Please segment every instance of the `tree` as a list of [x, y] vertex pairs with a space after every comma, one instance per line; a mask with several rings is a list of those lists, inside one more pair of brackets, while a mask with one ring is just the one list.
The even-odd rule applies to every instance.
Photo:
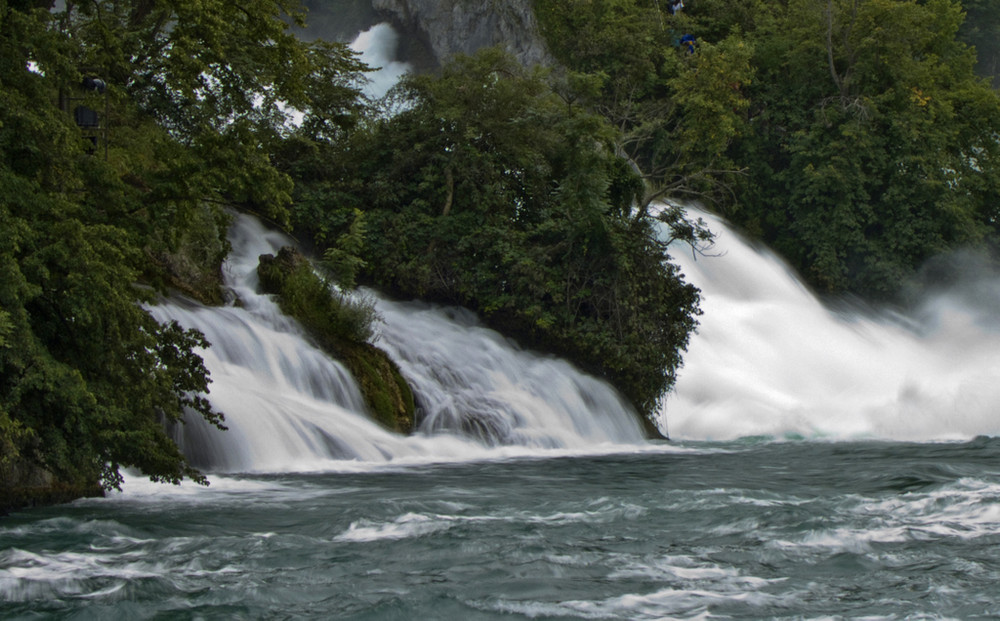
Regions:
[[571, 2], [540, 1], [535, 3], [544, 35], [555, 56], [576, 75], [589, 76], [590, 81], [575, 80], [589, 87], [586, 91], [569, 85], [563, 91], [606, 118], [619, 131], [614, 142], [618, 155], [627, 159], [643, 178], [646, 190], [639, 203], [642, 215], [652, 202], [666, 197], [709, 200], [725, 205], [733, 200], [733, 187], [740, 168], [725, 156], [729, 144], [744, 131], [744, 114], [748, 104], [741, 89], [752, 81], [751, 48], [741, 36], [727, 34], [717, 39], [697, 38], [697, 54], [680, 42], [683, 35], [698, 35], [698, 28], [682, 14], [675, 16], [660, 14], [653, 3], [640, 3], [633, 0], [575, 0]]
[[[354, 72], [362, 66], [345, 46], [300, 43], [287, 30], [295, 7], [281, 0], [245, 3], [180, 1], [176, 2], [69, 2], [55, 12], [28, 2], [4, 3], [0, 8], [0, 269], [0, 490], [5, 495], [32, 470], [42, 470], [79, 489], [99, 484], [105, 489], [119, 486], [121, 467], [136, 467], [155, 480], [178, 482], [183, 477], [205, 480], [187, 464], [163, 426], [192, 412], [219, 426], [222, 420], [204, 397], [210, 378], [196, 350], [208, 346], [200, 334], [154, 321], [144, 308], [168, 284], [209, 299], [211, 287], [194, 281], [216, 278], [225, 250], [226, 206], [248, 207], [278, 220], [286, 218], [292, 185], [290, 177], [272, 164], [272, 154], [291, 134], [284, 106], [301, 110], [307, 130], [315, 137], [337, 131], [360, 107]], [[76, 104], [91, 109], [100, 128], [94, 133], [90, 116], [73, 118]]]
[[731, 156], [749, 167], [740, 209], [731, 217], [780, 251], [822, 292], [850, 292], [877, 298], [891, 297], [920, 264], [937, 253], [963, 245], [981, 243], [995, 231], [1000, 171], [997, 166], [1000, 99], [973, 74], [974, 55], [955, 39], [963, 16], [958, 5], [948, 0], [909, 1], [883, 0], [794, 0], [775, 12], [768, 28], [754, 33], [759, 78], [750, 92], [753, 133], [740, 141]]
[[635, 217], [633, 207], [643, 192], [641, 180], [615, 151], [615, 129], [600, 117], [559, 97], [544, 70], [524, 68], [497, 49], [487, 49], [471, 57], [459, 57], [437, 76], [410, 76], [401, 84], [399, 95], [405, 103], [397, 115], [376, 120], [327, 153], [329, 177], [314, 186], [314, 193], [340, 199], [299, 224], [310, 231], [320, 231], [327, 246], [354, 220], [354, 209], [363, 211], [367, 233], [360, 279], [396, 294], [465, 306], [478, 312], [488, 323], [527, 346], [566, 356], [580, 366], [610, 380], [643, 412], [649, 415], [672, 384], [697, 313], [698, 290], [682, 281], [649, 217]]
[[[295, 111], [302, 115], [301, 124], [313, 137], [334, 131], [354, 115], [359, 107], [358, 72], [365, 67], [345, 45], [318, 41], [305, 44], [290, 31], [289, 23], [302, 23], [303, 15], [293, 0], [268, 0], [239, 4], [222, 0], [182, 0], [170, 3], [93, 1], [80, 4], [67, 3], [64, 11], [52, 15], [62, 37], [80, 43], [74, 57], [58, 59], [57, 75], [65, 87], [80, 80], [80, 67], [94, 67], [107, 82], [119, 114], [124, 113], [123, 104], [168, 133], [170, 146], [180, 145], [189, 162], [177, 163], [187, 169], [184, 186], [172, 190], [252, 209], [279, 223], [286, 222], [292, 181], [272, 164], [271, 154], [294, 127], [290, 120]], [[116, 123], [132, 126], [136, 119], [118, 118]], [[176, 154], [152, 153], [159, 162]], [[56, 64], [47, 58], [39, 60], [41, 65]]]

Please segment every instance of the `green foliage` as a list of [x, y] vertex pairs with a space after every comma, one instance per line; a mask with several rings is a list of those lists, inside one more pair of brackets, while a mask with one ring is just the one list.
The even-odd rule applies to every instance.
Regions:
[[347, 231], [338, 238], [336, 244], [325, 251], [324, 256], [324, 265], [331, 273], [335, 282], [343, 289], [355, 289], [358, 274], [367, 264], [360, 256], [364, 249], [364, 240], [366, 232], [363, 212], [355, 208], [353, 221]]
[[[249, 208], [277, 220], [286, 219], [293, 189], [291, 178], [272, 163], [272, 156], [292, 133], [283, 105], [302, 113], [304, 140], [327, 139], [351, 124], [362, 104], [354, 87], [361, 64], [344, 45], [299, 42], [288, 30], [295, 12], [293, 3], [277, 0], [236, 3], [217, 1], [127, 2], [98, 1], [37, 8], [34, 2], [0, 3], [0, 263], [0, 485], [5, 488], [42, 471], [78, 488], [118, 486], [121, 467], [136, 467], [156, 480], [205, 479], [188, 465], [163, 428], [189, 410], [220, 426], [222, 417], [205, 401], [209, 377], [196, 350], [208, 346], [199, 334], [155, 322], [143, 308], [154, 300], [154, 290], [172, 286], [205, 300], [218, 299], [219, 264], [227, 251], [225, 206]], [[73, 119], [77, 104], [96, 110], [100, 128], [80, 129]], [[104, 92], [82, 88], [83, 77], [98, 77], [108, 85]]]
[[311, 264], [299, 253], [287, 247], [281, 250], [277, 257], [270, 255], [261, 255], [258, 271], [263, 289], [267, 292], [279, 295], [279, 304], [284, 312], [300, 321], [328, 351], [335, 351], [339, 342], [365, 343], [373, 337], [373, 324], [377, 317], [371, 302], [360, 296], [348, 296], [332, 289], [331, 285], [315, 273]]
[[118, 487], [120, 466], [136, 466], [154, 479], [176, 482], [185, 476], [202, 477], [190, 469], [163, 429], [164, 420], [179, 420], [188, 407], [217, 424], [222, 419], [199, 394], [207, 391], [207, 372], [193, 349], [207, 345], [200, 336], [173, 325], [159, 326], [138, 304], [140, 291], [133, 286], [136, 274], [132, 267], [135, 250], [121, 241], [128, 237], [112, 226], [88, 224], [67, 216], [72, 207], [40, 191], [39, 186], [0, 169], [1, 186], [11, 191], [3, 196], [0, 228], [11, 244], [0, 257], [3, 273], [0, 302], [7, 320], [4, 348], [0, 348], [0, 410], [10, 415], [13, 425], [4, 425], [6, 452], [40, 466], [68, 482], [102, 481], [105, 487]]
[[995, 233], [1000, 184], [997, 135], [1000, 130], [1000, 98], [974, 76], [971, 50], [955, 40], [962, 17], [959, 5], [948, 0], [909, 1], [887, 0], [794, 0], [762, 22], [770, 25], [755, 34], [759, 77], [750, 94], [753, 132], [733, 150], [734, 157], [750, 169], [735, 220], [782, 252], [820, 291], [852, 292], [871, 297], [891, 297], [925, 259], [950, 248], [980, 243]]
[[632, 211], [642, 192], [641, 180], [615, 152], [615, 130], [605, 120], [568, 101], [543, 71], [524, 69], [499, 50], [484, 50], [475, 56], [458, 58], [437, 76], [414, 76], [405, 80], [398, 95], [407, 103], [396, 116], [373, 122], [344, 143], [317, 156], [315, 167], [331, 173], [324, 182], [312, 185], [314, 194], [342, 198], [326, 211], [308, 211], [310, 217], [295, 226], [322, 232], [327, 243], [347, 227], [354, 209], [362, 209], [367, 233], [361, 279], [393, 293], [466, 306], [524, 345], [564, 355], [586, 369], [608, 378], [642, 411], [650, 414], [673, 382], [688, 335], [694, 326], [698, 291], [684, 283], [668, 259], [651, 220]]
[[[732, 200], [732, 188], [740, 168], [725, 156], [729, 143], [743, 133], [747, 102], [741, 89], [753, 79], [752, 46], [736, 34], [698, 40], [698, 53], [692, 55], [679, 42], [683, 34], [701, 34], [683, 13], [676, 16], [658, 12], [655, 3], [630, 0], [536, 0], [535, 4], [541, 28], [554, 55], [573, 72], [569, 75], [577, 83], [566, 88], [573, 98], [603, 115], [618, 130], [614, 140], [616, 152], [637, 167], [647, 187], [640, 203], [644, 209], [653, 201], [665, 197], [697, 197], [725, 204]], [[578, 76], [588, 76], [589, 84]]]

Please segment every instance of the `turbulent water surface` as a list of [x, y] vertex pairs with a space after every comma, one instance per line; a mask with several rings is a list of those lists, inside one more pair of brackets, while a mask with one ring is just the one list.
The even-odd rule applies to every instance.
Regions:
[[0, 614], [3, 618], [156, 619], [220, 618], [421, 619], [905, 618], [996, 618], [1000, 613], [1000, 442], [982, 439], [950, 444], [768, 442], [700, 443], [610, 455], [499, 459], [454, 464], [372, 468], [356, 472], [215, 477], [212, 487], [164, 488], [129, 479], [124, 494], [11, 516], [0, 523]]

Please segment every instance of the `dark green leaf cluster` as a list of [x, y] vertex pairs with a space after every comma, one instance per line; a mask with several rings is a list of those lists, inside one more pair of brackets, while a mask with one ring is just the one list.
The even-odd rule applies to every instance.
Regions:
[[961, 5], [951, 0], [906, 1], [888, 0], [831, 0], [820, 2], [793, 1], [782, 7], [760, 6], [754, 32], [758, 78], [748, 94], [752, 100], [748, 120], [753, 129], [731, 152], [749, 168], [735, 221], [782, 252], [821, 292], [849, 292], [872, 298], [893, 298], [907, 279], [931, 256], [959, 247], [982, 244], [996, 235], [1000, 195], [1000, 97], [973, 73], [975, 54], [956, 38], [962, 21]]
[[5, 436], [3, 462], [19, 460], [40, 465], [66, 482], [83, 484], [100, 479], [106, 488], [120, 484], [119, 466], [135, 466], [156, 479], [176, 482], [185, 476], [201, 477], [191, 470], [165, 432], [163, 423], [180, 420], [186, 407], [217, 423], [222, 419], [199, 394], [207, 392], [208, 374], [194, 349], [206, 345], [199, 334], [155, 322], [138, 303], [145, 297], [134, 287], [136, 258], [123, 230], [71, 217], [73, 207], [44, 192], [39, 185], [0, 168], [0, 234], [6, 243], [0, 257], [0, 302], [5, 320], [3, 343], [0, 347], [0, 418], [0, 426], [12, 427], [17, 433]]
[[316, 274], [312, 265], [305, 257], [289, 247], [284, 247], [277, 256], [261, 255], [258, 272], [264, 292], [277, 294], [282, 310], [302, 323], [307, 330], [327, 351], [336, 352], [340, 343], [366, 343], [373, 337], [373, 326], [376, 316], [372, 303], [362, 297], [350, 297], [333, 290], [330, 283]]
[[672, 15], [664, 9], [668, 3], [640, 2], [633, 0], [535, 0], [540, 27], [554, 55], [570, 72], [566, 92], [605, 118], [616, 128], [615, 149], [620, 156], [627, 158], [640, 173], [646, 186], [641, 206], [666, 197], [730, 202], [741, 167], [727, 156], [727, 147], [746, 130], [745, 113], [748, 103], [742, 90], [753, 80], [752, 47], [737, 33], [697, 38], [690, 48], [683, 38], [697, 34], [685, 14]]
[[195, 349], [206, 345], [199, 334], [155, 322], [140, 304], [151, 299], [149, 292], [135, 286], [146, 250], [154, 247], [149, 218], [133, 216], [145, 206], [132, 200], [129, 184], [114, 169], [114, 160], [99, 158], [58, 103], [61, 84], [39, 70], [59, 71], [70, 66], [68, 42], [50, 27], [50, 14], [4, 7], [0, 24], [0, 128], [0, 240], [0, 435], [0, 471], [4, 493], [32, 468], [41, 468], [66, 485], [117, 487], [121, 480], [120, 467], [136, 466], [155, 479], [175, 482], [186, 476], [202, 480], [188, 465], [164, 430], [164, 423], [180, 420], [186, 408], [200, 413], [211, 422], [221, 424], [221, 418], [201, 395], [207, 391], [208, 375]]

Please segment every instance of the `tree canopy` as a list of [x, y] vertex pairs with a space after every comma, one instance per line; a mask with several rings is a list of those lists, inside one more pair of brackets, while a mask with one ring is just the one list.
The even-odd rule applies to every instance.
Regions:
[[638, 216], [633, 209], [644, 193], [641, 180], [615, 149], [616, 129], [598, 115], [559, 94], [559, 82], [542, 69], [526, 69], [497, 49], [487, 49], [472, 57], [460, 57], [444, 67], [440, 75], [407, 77], [394, 95], [401, 104], [395, 114], [375, 120], [319, 157], [288, 159], [301, 174], [309, 160], [316, 173], [302, 174], [293, 218], [299, 229], [328, 244], [363, 212], [366, 232], [360, 280], [404, 297], [416, 297], [473, 308], [491, 324], [526, 346], [564, 355], [586, 369], [609, 379], [641, 410], [652, 415], [659, 400], [672, 385], [697, 312], [698, 290], [682, 281], [650, 217]]
[[660, 14], [655, 3], [630, 0], [535, 0], [540, 26], [554, 54], [570, 73], [565, 92], [607, 119], [617, 132], [614, 142], [617, 154], [634, 164], [646, 184], [640, 207], [664, 197], [730, 201], [740, 167], [727, 156], [727, 147], [746, 130], [745, 113], [748, 103], [742, 89], [753, 81], [754, 70], [750, 63], [752, 47], [738, 34], [698, 39], [691, 35], [691, 44], [681, 41], [687, 33], [683, 17]]
[[1000, 97], [974, 74], [974, 52], [957, 39], [963, 16], [960, 5], [949, 0], [908, 1], [888, 0], [797, 0], [767, 18], [765, 27], [755, 31], [759, 79], [752, 90], [749, 121], [754, 131], [730, 151], [750, 169], [734, 219], [783, 253], [820, 291], [850, 292], [873, 298], [891, 298], [922, 263], [934, 255], [960, 246], [981, 244], [995, 236], [1000, 195]]
[[[597, 86], [590, 102], [620, 129], [617, 146], [644, 175], [648, 196], [700, 197], [756, 237], [778, 249], [819, 291], [890, 299], [922, 263], [934, 255], [961, 246], [989, 243], [996, 238], [1000, 161], [1000, 98], [975, 72], [977, 57], [968, 42], [979, 46], [979, 72], [989, 74], [988, 64], [995, 61], [998, 12], [995, 3], [951, 0], [790, 0], [783, 2], [732, 0], [696, 0], [673, 16], [656, 3], [629, 0], [536, 1], [540, 22], [556, 57]], [[678, 54], [678, 42], [686, 37], [694, 46]]]
[[154, 479], [177, 482], [184, 477], [204, 478], [189, 467], [163, 426], [191, 410], [220, 426], [222, 419], [205, 398], [210, 378], [195, 350], [208, 345], [199, 333], [155, 322], [142, 306], [154, 300], [157, 289], [170, 283], [204, 299], [217, 298], [218, 266], [227, 251], [225, 206], [248, 207], [277, 220], [287, 219], [293, 181], [270, 162], [271, 145], [288, 132], [284, 106], [299, 110], [312, 134], [329, 134], [348, 123], [361, 103], [354, 85], [361, 65], [345, 46], [297, 41], [287, 30], [295, 9], [284, 1], [241, 3], [183, 0], [176, 2], [67, 2], [61, 10], [50, 10], [46, 3], [4, 1], [0, 6], [0, 272], [0, 482], [9, 487], [30, 468], [41, 468], [65, 483], [119, 486], [121, 467], [137, 467]]

